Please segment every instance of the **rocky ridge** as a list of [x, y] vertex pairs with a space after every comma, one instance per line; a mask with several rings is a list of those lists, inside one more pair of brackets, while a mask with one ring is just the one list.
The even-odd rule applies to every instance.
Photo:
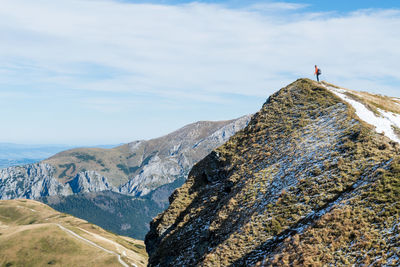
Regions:
[[[317, 83], [307, 79], [299, 79], [271, 96], [259, 112], [254, 115], [248, 126], [193, 167], [185, 184], [171, 195], [168, 209], [156, 217], [151, 224], [145, 243], [150, 257], [148, 266], [266, 266], [289, 265], [297, 266], [314, 265], [376, 265], [397, 266], [399, 262], [400, 224], [400, 152], [398, 143], [377, 132], [378, 128], [365, 122], [360, 116], [359, 110], [337, 94], [334, 88], [344, 90], [332, 85]], [[399, 116], [395, 109], [387, 109], [400, 103], [396, 99], [367, 94], [354, 94], [353, 99], [372, 110], [381, 109], [395, 117]]]

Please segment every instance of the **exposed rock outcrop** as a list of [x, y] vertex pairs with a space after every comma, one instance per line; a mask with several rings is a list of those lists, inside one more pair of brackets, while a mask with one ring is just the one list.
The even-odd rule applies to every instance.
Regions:
[[[120, 193], [142, 196], [147, 194], [162, 185], [171, 183], [179, 178], [186, 178], [190, 170], [194, 164], [203, 158], [215, 148], [224, 143], [238, 131], [244, 128], [250, 120], [251, 116], [250, 115], [231, 121], [212, 132], [203, 130], [210, 127], [211, 122], [199, 122], [187, 126], [158, 140], [149, 140], [159, 144], [145, 154], [149, 155], [141, 164], [141, 171], [137, 174], [125, 184], [121, 185], [120, 189]], [[146, 151], [155, 145], [143, 141], [130, 144], [131, 154], [141, 150]]]
[[18, 167], [11, 167], [3, 169], [0, 169], [0, 199], [10, 199], [19, 198], [36, 199], [44, 196], [61, 195], [68, 195], [73, 192], [68, 184], [65, 185], [61, 183], [53, 176], [54, 172], [54, 168], [48, 164], [37, 163], [39, 164], [31, 164]]
[[102, 176], [96, 172], [94, 171], [86, 171], [84, 172], [78, 173], [74, 179], [68, 182], [71, 188], [73, 193], [84, 193], [104, 191], [119, 191], [109, 183], [106, 177]]

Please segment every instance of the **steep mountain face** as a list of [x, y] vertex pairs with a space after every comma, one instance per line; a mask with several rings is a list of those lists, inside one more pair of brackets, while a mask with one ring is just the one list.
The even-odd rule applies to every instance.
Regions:
[[[353, 92], [326, 84], [320, 84], [307, 79], [300, 79], [271, 96], [245, 129], [237, 133], [226, 143], [214, 151], [193, 167], [185, 184], [171, 195], [169, 208], [153, 220], [145, 242], [150, 257], [148, 266], [263, 266], [292, 265], [296, 266], [313, 265], [399, 265], [400, 223], [400, 152], [398, 143], [377, 132], [374, 127], [359, 118], [364, 116], [358, 106], [354, 107], [342, 95], [357, 95]], [[371, 95], [364, 97], [359, 96], [358, 103], [370, 106], [368, 110], [377, 110], [379, 97]], [[381, 105], [380, 109], [395, 118], [400, 118], [394, 109], [388, 110], [387, 106], [399, 105], [397, 100], [388, 98], [390, 105]], [[394, 119], [391, 125], [395, 125], [400, 120]]]
[[113, 234], [83, 220], [56, 211], [44, 204], [31, 200], [0, 200], [0, 266], [46, 266], [50, 265], [61, 266], [133, 266], [144, 267], [147, 263], [147, 255], [145, 251], [143, 242], [134, 239]]
[[78, 173], [73, 179], [64, 184], [54, 177], [55, 169], [53, 166], [45, 163], [36, 163], [27, 165], [0, 169], [0, 199], [4, 200], [9, 199], [23, 198], [30, 199], [37, 199], [48, 196], [65, 196], [77, 193], [84, 193], [111, 190], [117, 191], [117, 189], [110, 185], [106, 178], [93, 171], [87, 171]]
[[0, 169], [0, 199], [11, 199], [18, 198], [37, 199], [43, 196], [60, 195], [68, 195], [72, 193], [71, 187], [68, 184], [64, 185], [54, 178], [54, 168], [47, 164], [41, 164], [31, 164], [20, 167], [11, 167], [3, 169]]

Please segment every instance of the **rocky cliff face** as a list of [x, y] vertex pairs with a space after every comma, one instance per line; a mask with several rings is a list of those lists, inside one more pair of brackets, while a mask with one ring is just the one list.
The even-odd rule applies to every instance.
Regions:
[[106, 178], [93, 171], [87, 171], [79, 173], [75, 176], [75, 178], [64, 184], [59, 182], [54, 176], [54, 167], [48, 164], [42, 163], [38, 163], [15, 167], [11, 167], [3, 169], [0, 169], [0, 199], [14, 199], [18, 198], [35, 199], [50, 196], [65, 196], [77, 193], [83, 193], [105, 191], [118, 191], [118, 189], [110, 185]]
[[101, 176], [101, 175], [94, 171], [86, 171], [84, 172], [78, 173], [75, 178], [67, 183], [68, 184], [69, 184], [71, 188], [73, 193], [87, 193], [91, 192], [110, 191], [119, 191], [109, 183], [106, 177]]
[[121, 185], [120, 192], [126, 194], [143, 196], [163, 185], [171, 183], [179, 178], [186, 178], [192, 166], [203, 158], [215, 148], [224, 143], [233, 135], [247, 125], [252, 116], [248, 115], [216, 128], [211, 132], [205, 129], [214, 127], [211, 122], [200, 122], [189, 125], [177, 131], [151, 143], [141, 142], [136, 142], [129, 145], [131, 154], [138, 154], [138, 151], [145, 151], [141, 165], [141, 169], [138, 174], [134, 175], [126, 184]]
[[[316, 83], [307, 79], [300, 79], [271, 96], [250, 122], [248, 126], [193, 167], [185, 184], [171, 195], [168, 209], [156, 217], [146, 238], [146, 245], [150, 257], [149, 266], [225, 266], [330, 265], [399, 265], [400, 223], [400, 155], [399, 144], [376, 132], [373, 126], [366, 123], [356, 114], [356, 109], [333, 91], [331, 86]], [[377, 106], [370, 100], [370, 109]], [[358, 103], [366, 104], [366, 100]]]
[[36, 199], [44, 196], [61, 195], [68, 195], [72, 193], [71, 187], [67, 184], [64, 185], [54, 178], [54, 168], [47, 164], [32, 164], [19, 167], [11, 167], [3, 169], [0, 169], [0, 199], [10, 199], [19, 198]]

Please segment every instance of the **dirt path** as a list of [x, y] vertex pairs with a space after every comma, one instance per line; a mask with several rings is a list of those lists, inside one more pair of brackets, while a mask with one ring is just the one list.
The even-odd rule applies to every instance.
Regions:
[[[88, 234], [89, 235], [93, 238], [100, 241], [106, 242], [114, 246], [115, 246], [117, 252], [121, 254], [125, 257], [126, 257], [130, 260], [135, 260], [140, 261], [140, 258], [138, 258], [137, 254], [130, 250], [125, 248], [124, 246], [112, 240], [106, 238], [102, 236], [92, 232], [90, 232], [82, 228], [78, 227], [78, 229]], [[136, 267], [138, 266], [131, 262], [129, 262], [132, 266]]]
[[110, 254], [112, 254], [118, 257], [118, 261], [125, 267], [129, 267], [129, 265], [121, 259], [121, 256], [115, 252], [104, 248], [89, 240], [81, 236], [70, 230], [59, 224], [55, 224], [61, 229], [71, 235], [88, 243], [95, 247], [100, 249]]

